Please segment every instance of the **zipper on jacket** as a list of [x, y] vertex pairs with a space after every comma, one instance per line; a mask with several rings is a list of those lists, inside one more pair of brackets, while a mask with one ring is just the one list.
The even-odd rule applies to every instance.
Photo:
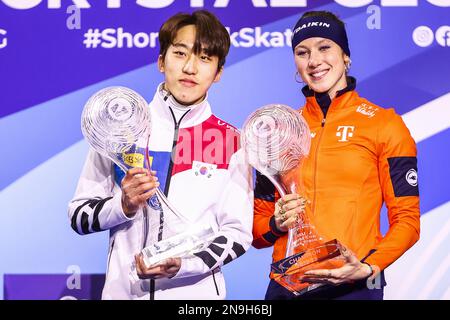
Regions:
[[143, 209], [143, 229], [144, 234], [142, 246], [142, 248], [143, 250], [146, 246], [147, 241], [148, 237], [148, 214], [147, 209], [145, 206]]
[[[183, 118], [188, 114], [190, 110], [186, 111], [177, 123], [176, 118], [170, 106], [168, 106], [172, 116], [174, 123], [174, 134], [169, 166], [165, 183], [164, 193], [167, 198], [172, 174], [173, 167], [174, 163], [173, 164], [173, 159], [176, 153], [176, 146], [178, 139], [178, 134], [180, 125]], [[158, 236], [158, 241], [162, 240], [163, 229], [164, 215], [162, 208], [160, 210], [160, 222]], [[151, 278], [150, 283], [150, 300], [155, 300], [155, 280]], [[167, 97], [163, 100], [167, 101]]]
[[[330, 111], [331, 111], [334, 104], [336, 103], [334, 99], [333, 98], [328, 108], [327, 115], [323, 117], [322, 121], [321, 122], [321, 129], [322, 127], [320, 134], [318, 138], [317, 146], [315, 151], [314, 168], [314, 180], [313, 194], [312, 215], [315, 216], [316, 200], [316, 196], [317, 176], [318, 156], [319, 152], [318, 152], [326, 121], [326, 117], [330, 115]], [[345, 101], [341, 102], [341, 104], [345, 105], [349, 99], [348, 97]], [[319, 105], [319, 109], [321, 109], [320, 107]]]
[[[190, 110], [184, 113], [182, 117], [180, 118], [178, 122], [177, 122], [174, 114], [172, 110], [169, 105], [169, 109], [172, 115], [175, 127], [174, 128], [174, 132], [172, 148], [169, 166], [166, 178], [165, 185], [164, 193], [167, 198], [169, 196], [168, 195], [170, 184], [173, 168], [174, 163], [173, 160], [176, 154], [176, 147], [178, 139], [178, 136], [180, 124], [182, 120], [187, 114]], [[160, 213], [160, 224], [158, 234], [158, 241], [162, 240], [163, 229], [164, 217], [164, 213], [162, 208], [161, 206]]]
[[316, 194], [317, 178], [317, 174], [318, 156], [319, 152], [318, 152], [321, 140], [323, 133], [326, 120], [326, 118], [323, 118], [321, 122], [321, 126], [322, 128], [319, 135], [317, 145], [315, 150], [314, 167], [314, 178], [313, 197], [313, 203], [312, 214], [313, 218], [315, 216], [316, 200]]
[[152, 279], [150, 281], [150, 295], [149, 300], [155, 300], [155, 281], [156, 280]]
[[[143, 228], [144, 234], [142, 246], [142, 250], [146, 246], [148, 237], [148, 223], [149, 225], [148, 218], [148, 213], [147, 208], [144, 207], [143, 210]], [[154, 295], [155, 281], [156, 280], [152, 279], [150, 281], [150, 287], [149, 298], [150, 300], [154, 300]]]
[[178, 122], [177, 122], [174, 114], [172, 110], [173, 109], [169, 107], [170, 112], [171, 112], [174, 123], [174, 134], [172, 148], [169, 166], [166, 179], [165, 186], [164, 194], [168, 197], [168, 195], [170, 184], [172, 173], [174, 162], [173, 164], [173, 159], [176, 153], [176, 145], [178, 140], [178, 136], [180, 124], [182, 120], [187, 114], [191, 110], [189, 110], [185, 113], [183, 115]]

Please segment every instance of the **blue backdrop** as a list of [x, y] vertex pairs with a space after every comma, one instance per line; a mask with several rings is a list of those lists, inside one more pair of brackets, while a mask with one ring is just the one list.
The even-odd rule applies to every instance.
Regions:
[[[155, 64], [158, 51], [155, 35], [163, 21], [176, 12], [205, 8], [215, 13], [230, 30], [232, 46], [222, 79], [210, 90], [210, 101], [216, 114], [238, 127], [242, 125], [247, 115], [260, 106], [274, 102], [286, 104], [296, 108], [304, 103], [299, 84], [294, 81], [295, 71], [289, 38], [289, 30], [304, 11], [314, 9], [334, 11], [345, 21], [348, 30], [353, 63], [350, 73], [358, 79], [358, 90], [362, 96], [384, 107], [393, 107], [403, 117], [418, 144], [422, 231], [420, 241], [387, 270], [386, 299], [450, 299], [450, 193], [447, 186], [450, 176], [448, 165], [450, 137], [450, 0], [408, 1], [385, 1], [223, 0], [82, 1], [0, 0], [0, 191], [1, 222], [0, 227], [0, 288], [3, 288], [3, 274], [18, 274], [65, 273], [75, 269], [85, 273], [101, 273], [105, 272], [107, 249], [107, 232], [80, 237], [71, 230], [67, 214], [67, 203], [72, 197], [88, 149], [80, 130], [81, 111], [89, 96], [101, 88], [112, 85], [127, 86], [137, 91], [149, 101], [162, 77]], [[223, 269], [228, 279], [228, 299], [263, 299], [268, 280], [271, 249], [252, 250]], [[387, 220], [383, 218], [382, 229], [387, 231]], [[83, 10], [73, 7], [74, 2]]]

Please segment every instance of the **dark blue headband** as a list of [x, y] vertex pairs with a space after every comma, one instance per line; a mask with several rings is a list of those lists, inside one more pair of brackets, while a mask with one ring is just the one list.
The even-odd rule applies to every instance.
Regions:
[[304, 40], [309, 38], [316, 37], [320, 37], [332, 40], [341, 47], [345, 54], [350, 56], [350, 52], [348, 44], [348, 40], [346, 32], [344, 27], [334, 20], [325, 17], [315, 16], [310, 16], [299, 20], [296, 24], [293, 30], [292, 41], [292, 49], [294, 50], [296, 46]]

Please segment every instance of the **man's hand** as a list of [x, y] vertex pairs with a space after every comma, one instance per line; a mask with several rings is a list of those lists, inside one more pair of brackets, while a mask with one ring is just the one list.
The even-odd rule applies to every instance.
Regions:
[[148, 199], [156, 193], [156, 189], [159, 185], [158, 179], [155, 171], [149, 171], [148, 169], [140, 168], [133, 168], [128, 170], [121, 184], [122, 192], [122, 207], [123, 211], [127, 217], [131, 217], [135, 215], [139, 208], [145, 206]]
[[362, 279], [375, 276], [372, 272], [372, 268], [368, 265], [364, 263], [361, 263], [353, 252], [341, 244], [340, 245], [340, 249], [342, 254], [345, 259], [345, 263], [342, 267], [335, 269], [320, 269], [307, 271], [302, 279], [303, 281], [313, 283], [324, 283], [336, 285], [344, 283], [350, 283]]
[[275, 209], [274, 213], [275, 219], [275, 223], [278, 229], [283, 232], [287, 232], [289, 227], [293, 225], [297, 220], [299, 215], [304, 211], [306, 204], [306, 199], [296, 194], [288, 194], [278, 200], [275, 204]]
[[143, 260], [142, 253], [135, 256], [136, 269], [138, 277], [141, 279], [152, 279], [167, 278], [171, 278], [176, 275], [179, 270], [181, 266], [181, 258], [168, 258], [157, 264], [147, 267], [146, 266]]

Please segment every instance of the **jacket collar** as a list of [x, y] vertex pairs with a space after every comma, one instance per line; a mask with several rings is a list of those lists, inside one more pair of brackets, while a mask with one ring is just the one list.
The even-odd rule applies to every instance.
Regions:
[[332, 101], [327, 93], [317, 93], [312, 90], [307, 86], [303, 87], [302, 91], [306, 98], [306, 103], [305, 107], [308, 109], [308, 112], [320, 118], [320, 120], [326, 117], [329, 108], [333, 103], [333, 109], [340, 108], [344, 107], [352, 95], [357, 95], [355, 90], [356, 86], [356, 78], [348, 76], [347, 79], [347, 87], [343, 89], [338, 91], [335, 98]]
[[[338, 97], [346, 92], [350, 91], [355, 90], [356, 86], [356, 78], [349, 76], [346, 77], [347, 83], [347, 87], [343, 89], [338, 91], [336, 97]], [[317, 93], [311, 89], [306, 85], [302, 88], [302, 93], [304, 94], [306, 98], [310, 97], [327, 95], [327, 93]]]
[[[183, 128], [191, 127], [199, 124], [203, 122], [207, 119], [212, 115], [212, 111], [206, 96], [204, 100], [197, 104], [193, 105], [187, 107], [186, 110], [191, 109], [181, 120], [180, 127]], [[173, 118], [171, 112], [169, 108], [173, 102], [173, 98], [169, 98], [165, 99], [165, 95], [163, 93], [160, 89], [163, 84], [162, 82], [158, 87], [158, 88], [150, 105], [152, 114], [159, 118], [167, 120], [173, 124]]]

